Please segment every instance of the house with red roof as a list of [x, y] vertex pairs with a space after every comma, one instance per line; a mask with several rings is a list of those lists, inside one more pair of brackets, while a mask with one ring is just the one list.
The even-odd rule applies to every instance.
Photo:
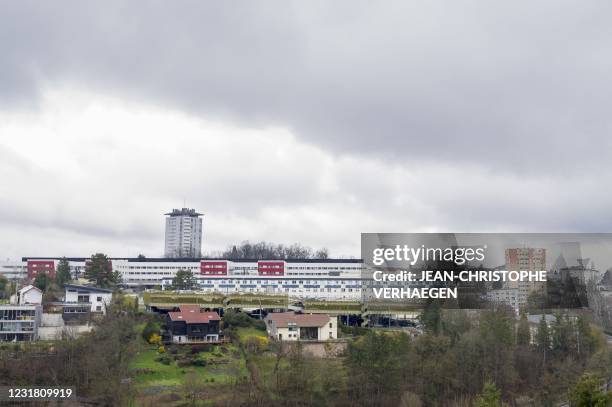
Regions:
[[205, 312], [197, 305], [179, 305], [179, 311], [172, 312], [168, 312], [167, 319], [167, 327], [172, 343], [182, 344], [215, 342], [219, 342], [220, 322], [220, 317], [217, 312]]

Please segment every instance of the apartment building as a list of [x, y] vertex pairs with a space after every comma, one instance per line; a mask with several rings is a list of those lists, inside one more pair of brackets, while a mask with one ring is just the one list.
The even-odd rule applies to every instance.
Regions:
[[164, 256], [171, 258], [197, 258], [201, 257], [202, 228], [202, 214], [195, 211], [195, 209], [184, 208], [180, 209], [174, 209], [170, 212], [166, 213], [165, 234], [165, 245]]
[[42, 310], [40, 305], [29, 304], [27, 305], [0, 305], [0, 342], [10, 342], [33, 341], [38, 340], [38, 328], [40, 325]]
[[[546, 263], [546, 250], [542, 248], [507, 248], [505, 252], [506, 269], [516, 271], [526, 270], [529, 271], [538, 271], [547, 270]], [[535, 292], [542, 292], [545, 288], [545, 283], [532, 281], [518, 281], [514, 282], [510, 282], [503, 288], [516, 289], [519, 304], [526, 304], [530, 293]]]

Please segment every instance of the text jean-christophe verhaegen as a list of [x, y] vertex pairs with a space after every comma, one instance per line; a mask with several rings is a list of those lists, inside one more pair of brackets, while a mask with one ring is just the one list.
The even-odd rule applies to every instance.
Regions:
[[[441, 298], [457, 298], [458, 287], [429, 287], [428, 283], [451, 282], [471, 283], [482, 282], [486, 283], [503, 282], [546, 282], [546, 270], [477, 270], [467, 268], [462, 270], [421, 270], [417, 272], [409, 270], [399, 270], [387, 271], [378, 269], [373, 272], [372, 277], [375, 285], [380, 282], [380, 286], [372, 288], [374, 295], [377, 299]], [[372, 263], [376, 266], [381, 266], [388, 262], [395, 262], [412, 266], [418, 263], [437, 262], [451, 262], [458, 266], [463, 266], [471, 262], [482, 262], [485, 258], [486, 246], [476, 247], [435, 248], [422, 246], [418, 247], [412, 247], [398, 244], [394, 247], [378, 247], [372, 250]], [[385, 286], [391, 283], [404, 283], [403, 287], [393, 286]]]

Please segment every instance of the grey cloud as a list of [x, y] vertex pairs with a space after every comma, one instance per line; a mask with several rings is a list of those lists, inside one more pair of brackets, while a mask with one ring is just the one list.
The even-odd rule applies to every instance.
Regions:
[[508, 173], [549, 173], [563, 176], [591, 171], [601, 166], [611, 150], [609, 106], [611, 91], [609, 50], [612, 27], [607, 20], [611, 6], [608, 2], [547, 1], [527, 4], [489, 4], [467, 1], [451, 2], [335, 2], [269, 2], [234, 5], [214, 2], [106, 2], [88, 5], [81, 2], [47, 3], [17, 2], [4, 5], [0, 20], [0, 35], [2, 91], [0, 98], [8, 106], [35, 105], [39, 87], [61, 83], [83, 84], [103, 91], [140, 97], [161, 104], [171, 104], [208, 118], [215, 117], [253, 125], [279, 124], [291, 128], [302, 139], [342, 154], [372, 155], [401, 162], [444, 161], [473, 162]]

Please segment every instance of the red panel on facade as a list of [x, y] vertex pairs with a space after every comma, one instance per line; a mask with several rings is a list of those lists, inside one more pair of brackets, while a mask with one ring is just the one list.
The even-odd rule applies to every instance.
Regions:
[[258, 275], [284, 275], [285, 267], [285, 261], [258, 261]]
[[227, 261], [206, 261], [202, 260], [200, 266], [200, 271], [202, 275], [227, 275], [228, 269]]
[[34, 278], [40, 273], [44, 273], [48, 274], [51, 278], [55, 278], [55, 264], [53, 260], [27, 260], [27, 266], [28, 278]]

